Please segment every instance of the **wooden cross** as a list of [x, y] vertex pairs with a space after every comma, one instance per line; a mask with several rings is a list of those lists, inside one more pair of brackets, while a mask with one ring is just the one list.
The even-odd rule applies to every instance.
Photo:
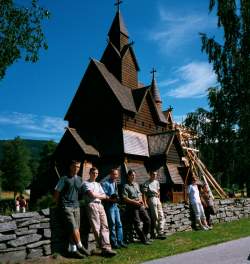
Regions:
[[117, 11], [121, 10], [120, 9], [120, 4], [124, 1], [118, 0], [116, 0], [115, 6], [117, 6]]
[[155, 68], [153, 67], [152, 71], [149, 73], [153, 74], [153, 79], [155, 79], [155, 73], [157, 72]]

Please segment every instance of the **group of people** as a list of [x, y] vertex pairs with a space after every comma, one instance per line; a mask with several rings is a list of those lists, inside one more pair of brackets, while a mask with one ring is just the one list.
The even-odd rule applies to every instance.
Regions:
[[196, 225], [198, 225], [201, 229], [206, 231], [212, 229], [211, 215], [215, 214], [214, 207], [214, 201], [208, 186], [206, 183], [202, 185], [201, 190], [199, 190], [198, 185], [198, 180], [196, 177], [192, 177], [191, 182], [191, 183], [188, 187], [188, 192], [189, 200], [195, 219]]
[[91, 254], [88, 249], [84, 247], [81, 241], [80, 232], [80, 221], [79, 194], [82, 193], [87, 201], [87, 206], [88, 218], [98, 246], [101, 250], [103, 256], [115, 256], [117, 252], [113, 250], [127, 247], [124, 237], [119, 205], [121, 199], [126, 206], [124, 223], [129, 231], [133, 226], [141, 242], [146, 245], [150, 245], [153, 238], [165, 239], [164, 230], [165, 220], [160, 199], [160, 186], [158, 181], [156, 180], [157, 172], [152, 171], [148, 180], [143, 184], [141, 190], [135, 180], [136, 174], [135, 170], [129, 170], [127, 174], [127, 182], [123, 188], [121, 197], [119, 197], [117, 183], [119, 176], [119, 171], [115, 168], [111, 170], [109, 175], [100, 182], [96, 181], [99, 172], [97, 168], [92, 167], [89, 172], [89, 179], [83, 182], [78, 175], [80, 169], [81, 163], [77, 161], [72, 161], [70, 167], [68, 175], [60, 178], [55, 188], [55, 199], [58, 205], [61, 207], [68, 230], [68, 236], [69, 240], [68, 249], [68, 256], [75, 258], [83, 258]]

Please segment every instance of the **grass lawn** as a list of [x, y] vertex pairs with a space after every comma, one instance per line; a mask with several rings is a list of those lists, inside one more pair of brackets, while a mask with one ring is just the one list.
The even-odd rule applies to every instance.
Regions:
[[128, 249], [117, 250], [118, 254], [112, 258], [105, 258], [98, 256], [92, 256], [83, 260], [78, 260], [66, 259], [59, 256], [54, 259], [50, 258], [35, 262], [38, 263], [46, 263], [57, 264], [61, 263], [74, 264], [97, 264], [95, 263], [124, 264], [141, 263], [150, 260], [173, 255], [176, 254], [193, 250], [215, 244], [248, 236], [250, 236], [250, 219], [241, 219], [241, 220], [228, 223], [219, 224], [215, 225], [213, 230], [209, 231], [199, 231], [181, 232], [170, 236], [165, 240], [155, 240], [152, 245], [146, 246], [139, 243], [130, 244]]

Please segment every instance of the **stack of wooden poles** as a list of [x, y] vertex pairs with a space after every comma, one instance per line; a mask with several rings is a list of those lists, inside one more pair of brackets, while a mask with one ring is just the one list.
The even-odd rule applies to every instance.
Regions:
[[189, 164], [189, 167], [186, 175], [185, 182], [185, 186], [187, 186], [187, 182], [188, 178], [191, 175], [195, 176], [202, 180], [208, 185], [209, 191], [212, 197], [213, 197], [213, 195], [211, 190], [211, 186], [212, 188], [220, 198], [225, 198], [229, 197], [227, 195], [212, 175], [208, 170], [204, 164], [200, 159], [197, 154], [200, 151], [196, 149], [191, 147], [189, 147], [189, 142], [194, 142], [196, 137], [193, 133], [189, 133], [188, 129], [182, 126], [180, 126], [179, 128], [178, 126], [180, 140], [184, 150], [185, 150], [186, 154], [186, 158]]

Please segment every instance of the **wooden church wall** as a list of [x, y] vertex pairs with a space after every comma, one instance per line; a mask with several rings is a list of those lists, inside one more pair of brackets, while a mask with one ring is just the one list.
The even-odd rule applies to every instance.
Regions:
[[150, 103], [148, 98], [145, 98], [143, 104], [139, 112], [134, 116], [136, 117], [130, 117], [126, 115], [124, 115], [123, 123], [123, 127], [128, 130], [129, 130], [145, 134], [152, 134], [160, 132], [165, 131], [165, 127], [157, 126], [153, 118], [151, 110], [149, 105]]
[[121, 46], [120, 49], [121, 51], [123, 47], [128, 44], [128, 37], [124, 36], [126, 35], [120, 34], [120, 42]]
[[122, 59], [122, 84], [131, 88], [137, 88], [138, 86], [138, 82], [137, 71], [130, 50], [128, 50]]

